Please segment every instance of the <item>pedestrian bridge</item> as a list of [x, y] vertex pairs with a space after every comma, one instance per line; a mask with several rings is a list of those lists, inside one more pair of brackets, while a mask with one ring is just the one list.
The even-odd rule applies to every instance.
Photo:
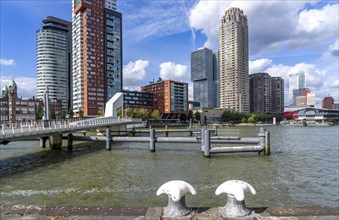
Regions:
[[13, 141], [33, 137], [43, 137], [50, 136], [54, 134], [72, 133], [73, 132], [86, 130], [95, 129], [106, 127], [117, 126], [128, 124], [140, 123], [141, 119], [124, 118], [102, 117], [96, 118], [77, 121], [72, 120], [50, 121], [44, 121], [32, 123], [26, 123], [14, 124], [10, 126], [2, 126], [0, 134], [0, 143], [4, 143], [4, 141]]

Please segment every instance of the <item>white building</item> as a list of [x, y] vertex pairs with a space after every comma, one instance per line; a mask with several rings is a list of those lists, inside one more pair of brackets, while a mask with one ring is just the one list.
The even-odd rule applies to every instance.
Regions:
[[53, 17], [48, 16], [43, 22], [44, 24], [41, 30], [38, 30], [36, 34], [36, 45], [37, 67], [37, 98], [42, 100], [44, 92], [48, 89], [49, 91], [49, 96], [51, 100], [61, 100], [62, 104], [62, 109], [66, 112], [68, 112], [70, 105], [70, 86], [71, 64], [71, 31], [72, 23], [67, 21]]
[[250, 108], [248, 62], [248, 33], [247, 16], [238, 8], [229, 8], [221, 18], [220, 35], [220, 108], [225, 108], [232, 109], [239, 112], [249, 112]]
[[290, 106], [295, 106], [296, 104], [296, 96], [299, 96], [297, 95], [293, 95], [293, 91], [296, 90], [300, 90], [300, 92], [303, 88], [307, 88], [306, 87], [305, 73], [302, 71], [297, 72], [299, 73], [295, 73], [289, 74], [289, 98]]

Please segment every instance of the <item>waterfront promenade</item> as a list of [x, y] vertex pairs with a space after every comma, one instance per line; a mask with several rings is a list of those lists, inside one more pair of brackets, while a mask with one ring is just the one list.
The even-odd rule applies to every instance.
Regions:
[[190, 215], [182, 217], [171, 218], [162, 216], [162, 208], [158, 207], [142, 208], [129, 208], [107, 207], [66, 207], [60, 206], [56, 207], [28, 206], [0, 206], [1, 220], [46, 220], [50, 219], [79, 220], [130, 220], [134, 219], [143, 220], [158, 220], [162, 219], [167, 220], [171, 220], [175, 219], [182, 220], [211, 220], [234, 219], [240, 219], [249, 220], [262, 219], [269, 220], [273, 219], [278, 220], [319, 220], [337, 220], [339, 217], [339, 207], [308, 207], [298, 208], [294, 207], [288, 208], [275, 207], [267, 208], [253, 208], [251, 213], [249, 216], [234, 218], [223, 218], [219, 213], [218, 208], [193, 208]]

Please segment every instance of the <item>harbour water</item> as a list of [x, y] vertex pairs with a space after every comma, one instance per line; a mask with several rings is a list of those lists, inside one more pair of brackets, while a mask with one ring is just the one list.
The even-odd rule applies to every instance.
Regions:
[[[89, 142], [77, 145], [72, 152], [66, 150], [56, 151], [39, 148], [39, 141], [12, 142], [7, 145], [0, 145], [0, 204], [4, 205], [89, 206], [141, 207], [162, 206], [167, 205], [167, 199], [165, 195], [157, 197], [155, 193], [162, 184], [170, 180], [178, 179], [187, 181], [194, 186], [198, 193], [196, 196], [187, 196], [186, 201], [189, 206], [200, 207], [212, 207], [223, 206], [226, 202], [226, 195], [216, 196], [214, 192], [219, 185], [227, 180], [236, 179], [243, 180], [251, 184], [257, 191], [256, 195], [247, 194], [245, 203], [250, 207], [264, 207], [339, 206], [339, 139], [339, 126], [319, 127], [266, 126], [271, 134], [271, 156], [259, 156], [255, 153], [214, 155], [210, 158], [204, 158], [200, 150], [200, 144], [156, 144], [156, 153], [149, 152], [149, 143], [114, 143], [111, 151], [106, 151], [104, 142]], [[239, 127], [241, 136], [256, 136], [259, 131], [259, 127]]]

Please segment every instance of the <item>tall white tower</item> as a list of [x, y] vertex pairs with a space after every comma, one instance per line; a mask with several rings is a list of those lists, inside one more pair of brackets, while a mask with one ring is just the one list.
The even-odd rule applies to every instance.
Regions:
[[303, 88], [307, 88], [306, 87], [305, 73], [302, 71], [297, 72], [299, 73], [295, 73], [289, 74], [289, 98], [290, 106], [294, 106], [296, 103], [295, 97], [299, 95], [297, 90], [300, 90], [300, 91], [299, 94]]
[[220, 35], [220, 107], [232, 109], [238, 112], [249, 112], [250, 110], [249, 84], [248, 65], [248, 33], [247, 16], [243, 14], [243, 11], [238, 8], [229, 8], [221, 18]]

